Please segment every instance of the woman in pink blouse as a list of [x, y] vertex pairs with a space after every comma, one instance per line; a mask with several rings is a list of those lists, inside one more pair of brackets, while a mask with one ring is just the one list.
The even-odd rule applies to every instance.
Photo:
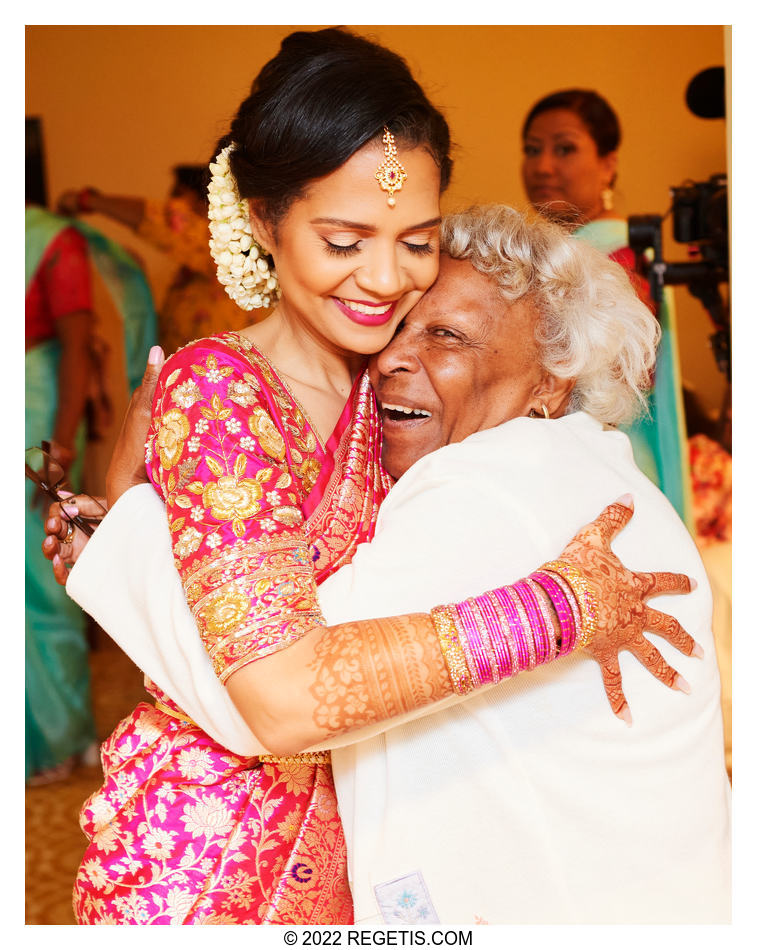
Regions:
[[[565, 565], [565, 577], [537, 590], [527, 606], [502, 595], [518, 616], [508, 619], [493, 599], [484, 630], [458, 628], [453, 610], [326, 628], [315, 588], [372, 536], [379, 506], [391, 484], [380, 462], [380, 419], [364, 366], [367, 356], [384, 348], [402, 319], [437, 277], [439, 197], [451, 173], [448, 128], [396, 54], [341, 30], [291, 34], [259, 75], [220, 147], [211, 194], [212, 247], [226, 291], [244, 307], [268, 304], [280, 286], [280, 299], [270, 318], [247, 329], [193, 342], [168, 359], [160, 374], [146, 449], [148, 476], [166, 503], [175, 561], [206, 650], [234, 700], [254, 692], [284, 649], [305, 645], [313, 684], [293, 688], [292, 699], [312, 704], [312, 746], [341, 733], [479, 686], [509, 656], [515, 669], [553, 660], [596, 634], [590, 650], [607, 649], [608, 624], [578, 571]], [[157, 685], [147, 683], [156, 703], [139, 705], [103, 745], [104, 786], [85, 803], [80, 822], [91, 840], [75, 882], [75, 910], [81, 923], [268, 923], [345, 924], [353, 921], [345, 854], [328, 753], [291, 750], [285, 738], [273, 745], [277, 754], [243, 759], [211, 740]], [[480, 631], [487, 648], [471, 646]]]

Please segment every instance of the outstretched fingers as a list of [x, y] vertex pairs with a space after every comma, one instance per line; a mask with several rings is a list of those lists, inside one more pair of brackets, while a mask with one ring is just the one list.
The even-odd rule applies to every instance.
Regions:
[[688, 593], [696, 589], [697, 583], [695, 579], [685, 574], [669, 572], [637, 572], [636, 577], [642, 582], [645, 597], [651, 597], [666, 593]]
[[631, 495], [625, 495], [616, 502], [606, 507], [595, 519], [584, 526], [577, 532], [562, 552], [561, 557], [576, 560], [580, 566], [584, 562], [587, 549], [599, 549], [604, 548], [607, 553], [612, 554], [611, 547], [611, 542], [617, 534], [630, 520], [633, 514], [633, 504]]
[[611, 707], [615, 715], [623, 719], [630, 725], [630, 713], [622, 687], [622, 678], [617, 656], [616, 654], [596, 660], [600, 666], [604, 689]]
[[642, 637], [629, 648], [633, 654], [646, 669], [661, 682], [673, 689], [689, 693], [690, 687], [686, 680], [672, 667], [665, 660], [660, 653], [649, 641]]
[[685, 655], [703, 656], [702, 648], [684, 629], [678, 621], [672, 616], [647, 606], [645, 610], [644, 623], [644, 630], [655, 632], [661, 635]]
[[633, 501], [631, 495], [624, 495], [615, 502], [607, 506], [595, 520], [593, 524], [599, 531], [603, 541], [608, 547], [617, 534], [629, 523], [633, 514]]

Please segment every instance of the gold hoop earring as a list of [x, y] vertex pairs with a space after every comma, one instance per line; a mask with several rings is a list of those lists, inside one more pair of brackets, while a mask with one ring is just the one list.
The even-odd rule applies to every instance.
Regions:
[[530, 409], [528, 415], [532, 418], [543, 418], [548, 420], [550, 417], [549, 411], [546, 405], [542, 402], [541, 405], [542, 413], [541, 417], [538, 412], [533, 408]]

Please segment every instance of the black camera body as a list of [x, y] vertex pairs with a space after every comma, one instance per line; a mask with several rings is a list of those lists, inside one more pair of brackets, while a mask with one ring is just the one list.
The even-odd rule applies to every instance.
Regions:
[[718, 173], [705, 182], [687, 182], [680, 186], [671, 188], [673, 229], [674, 239], [680, 243], [699, 245], [704, 257], [720, 256], [724, 252], [723, 262], [727, 264], [728, 235], [728, 205], [727, 176]]
[[[703, 303], [717, 329], [710, 339], [718, 365], [730, 381], [730, 319], [719, 290], [720, 284], [729, 282], [728, 184], [726, 174], [714, 174], [705, 182], [689, 181], [670, 189], [672, 200], [671, 209], [674, 239], [678, 242], [689, 245], [692, 260], [685, 262], [666, 263], [662, 253], [662, 215], [638, 215], [629, 217], [629, 244], [636, 254], [650, 283], [651, 296], [657, 305], [661, 302], [664, 285], [686, 285], [689, 291]], [[651, 262], [645, 254], [650, 248], [652, 252]]]

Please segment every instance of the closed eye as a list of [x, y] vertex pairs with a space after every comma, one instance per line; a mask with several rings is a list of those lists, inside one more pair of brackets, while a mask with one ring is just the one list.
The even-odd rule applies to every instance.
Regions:
[[351, 244], [347, 245], [336, 244], [328, 240], [324, 239], [324, 245], [327, 252], [336, 256], [350, 256], [360, 251], [360, 242], [356, 241]]
[[434, 248], [431, 243], [417, 244], [410, 242], [403, 242], [406, 247], [411, 253], [421, 255], [428, 255], [434, 253]]
[[429, 331], [432, 336], [442, 339], [456, 340], [460, 340], [461, 336], [448, 328], [442, 327], [436, 327]]

